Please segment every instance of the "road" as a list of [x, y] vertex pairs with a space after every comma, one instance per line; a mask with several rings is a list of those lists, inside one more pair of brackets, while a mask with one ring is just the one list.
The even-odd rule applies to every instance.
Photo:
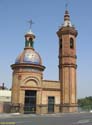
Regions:
[[[13, 123], [16, 122], [16, 125], [92, 125], [92, 113], [77, 113], [73, 114], [74, 113], [70, 114], [61, 114], [45, 115], [21, 115], [23, 114], [19, 115], [1, 115], [0, 120], [1, 123], [6, 122], [7, 124], [7, 125], [14, 125]], [[12, 124], [9, 124], [7, 123], [11, 123]]]

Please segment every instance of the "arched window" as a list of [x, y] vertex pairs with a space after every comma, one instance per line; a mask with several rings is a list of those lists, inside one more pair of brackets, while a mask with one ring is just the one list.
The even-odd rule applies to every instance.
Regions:
[[62, 39], [60, 39], [60, 50], [62, 47]]
[[74, 42], [73, 38], [70, 38], [70, 48], [73, 49], [74, 47]]
[[33, 47], [33, 42], [32, 38], [29, 38], [29, 42], [31, 47]]

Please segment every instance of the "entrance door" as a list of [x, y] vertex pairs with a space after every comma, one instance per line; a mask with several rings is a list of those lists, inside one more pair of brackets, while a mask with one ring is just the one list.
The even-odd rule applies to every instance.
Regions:
[[53, 113], [54, 111], [55, 98], [53, 97], [48, 97], [48, 113]]
[[25, 100], [24, 113], [36, 113], [36, 91], [26, 90], [25, 93]]

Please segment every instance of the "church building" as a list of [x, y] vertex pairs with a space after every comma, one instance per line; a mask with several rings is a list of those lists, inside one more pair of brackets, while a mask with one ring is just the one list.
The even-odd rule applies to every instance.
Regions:
[[58, 81], [48, 80], [43, 80], [43, 73], [45, 69], [45, 67], [43, 63], [42, 64], [42, 59], [38, 52], [37, 53], [34, 47], [35, 34], [31, 31], [31, 30], [25, 34], [25, 46], [23, 52], [19, 54], [15, 61], [15, 63], [11, 65], [12, 71], [13, 69], [12, 78], [12, 99], [11, 97], [12, 103], [12, 107], [11, 111], [13, 112], [28, 113], [43, 114], [50, 113], [69, 112], [76, 112], [77, 110], [77, 106], [76, 87], [76, 71], [77, 67], [76, 62], [76, 43], [77, 31], [75, 27], [72, 24], [70, 20], [70, 16], [68, 10], [65, 10], [64, 18], [64, 22], [57, 32], [57, 35], [59, 39], [59, 56], [56, 58], [59, 58], [59, 66], [58, 64], [59, 72], [59, 79]]

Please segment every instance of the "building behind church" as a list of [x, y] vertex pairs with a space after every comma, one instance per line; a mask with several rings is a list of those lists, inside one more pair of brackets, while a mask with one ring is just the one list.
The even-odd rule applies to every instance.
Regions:
[[1, 86], [0, 84], [0, 113], [6, 112], [9, 113], [11, 109], [11, 90], [7, 89], [4, 83], [3, 82]]
[[11, 111], [13, 112], [28, 113], [44, 114], [49, 113], [69, 112], [76, 112], [77, 110], [77, 106], [76, 87], [76, 67], [77, 69], [76, 60], [76, 43], [77, 31], [70, 21], [70, 16], [68, 10], [66, 10], [64, 16], [64, 22], [57, 32], [57, 35], [59, 39], [59, 56], [56, 58], [59, 58], [59, 66], [58, 64], [59, 70], [59, 79], [58, 81], [48, 80], [43, 80], [43, 73], [45, 69], [45, 67], [42, 62], [42, 59], [38, 52], [34, 49], [34, 43], [35, 35], [31, 30], [26, 33], [25, 36], [25, 46], [23, 52], [18, 55], [14, 64], [10, 65], [13, 71], [12, 76], [12, 95], [11, 99], [12, 107]]

